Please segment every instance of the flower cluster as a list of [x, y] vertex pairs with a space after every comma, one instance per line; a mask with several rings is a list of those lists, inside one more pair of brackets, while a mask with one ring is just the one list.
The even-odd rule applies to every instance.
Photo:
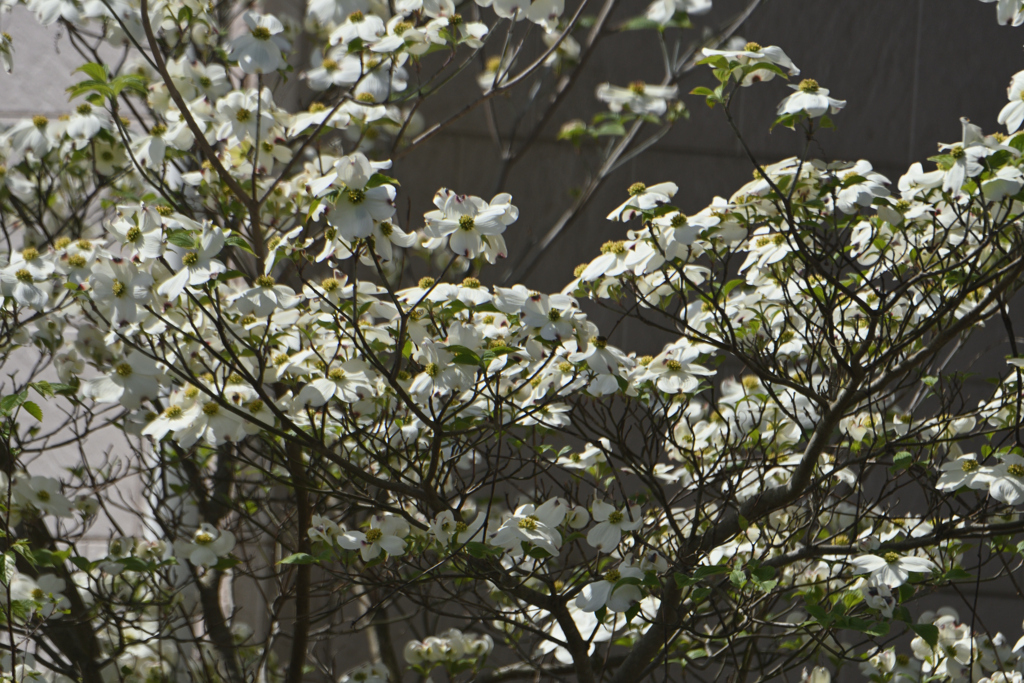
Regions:
[[[72, 114], [19, 120], [0, 134], [0, 214], [8, 244], [0, 256], [0, 354], [10, 371], [0, 396], [0, 581], [9, 652], [0, 669], [52, 680], [81, 670], [83, 680], [299, 680], [318, 640], [371, 628], [375, 660], [346, 671], [340, 681], [393, 681], [403, 673], [387, 632], [397, 618], [429, 635], [405, 644], [405, 663], [425, 679], [434, 668], [495, 678], [578, 676], [582, 680], [630, 680], [655, 667], [762, 666], [766, 678], [804, 669], [806, 681], [830, 681], [824, 659], [855, 660], [870, 680], [1020, 681], [1024, 645], [976, 631], [952, 611], [920, 612], [913, 601], [942, 585], [1008, 573], [1024, 527], [1024, 451], [1020, 442], [1022, 359], [979, 401], [950, 368], [977, 329], [1005, 330], [1015, 350], [1009, 303], [1024, 283], [1024, 71], [1013, 77], [997, 134], [962, 119], [960, 138], [891, 181], [866, 160], [754, 159], [750, 182], [696, 212], [681, 211], [678, 182], [635, 180], [615, 202], [597, 190], [645, 126], [657, 127], [651, 144], [685, 116], [676, 79], [597, 87], [602, 114], [563, 126], [561, 136], [581, 148], [587, 137], [611, 137], [599, 174], [578, 202], [601, 196], [613, 236], [551, 291], [539, 291], [493, 272], [530, 208], [501, 191], [489, 199], [442, 188], [420, 207], [405, 195], [403, 158], [448, 123], [428, 126], [419, 104], [460, 70], [478, 64], [483, 103], [541, 73], [552, 75], [557, 103], [607, 25], [585, 40], [560, 0], [310, 1], [303, 27], [251, 10], [228, 28], [216, 5], [166, 0], [139, 4], [31, 0], [29, 7], [45, 25], [59, 22], [97, 61], [82, 65]], [[718, 85], [694, 90], [730, 118], [733, 97], [802, 74], [784, 50], [731, 37], [708, 45], [701, 54]], [[802, 130], [811, 141], [846, 104], [806, 77], [774, 108], [775, 124]], [[307, 111], [288, 112], [273, 86], [301, 29], [313, 38], [312, 64], [299, 75], [316, 97]], [[709, 0], [658, 0], [624, 27], [654, 29], [661, 40], [711, 9]], [[238, 591], [256, 585], [270, 622], [260, 633], [244, 625]], [[911, 656], [847, 643], [849, 633], [896, 637], [912, 631]], [[82, 460], [61, 472], [44, 457], [67, 442], [78, 446]], [[104, 449], [85, 441], [103, 428], [120, 430], [116, 444]], [[998, 4], [999, 21], [1019, 24], [1017, 1]], [[495, 647], [523, 661], [488, 669]], [[13, 40], [2, 37], [0, 57], [10, 67]], [[127, 57], [106, 64], [103, 40]], [[529, 60], [526, 27], [542, 33]], [[506, 171], [519, 145], [504, 140]], [[646, 333], [623, 335], [622, 320]]]

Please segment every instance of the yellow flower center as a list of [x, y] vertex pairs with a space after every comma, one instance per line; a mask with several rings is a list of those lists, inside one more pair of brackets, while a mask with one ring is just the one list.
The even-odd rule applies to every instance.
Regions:
[[271, 33], [269, 28], [263, 26], [259, 26], [251, 30], [251, 35], [258, 40], [269, 40], [271, 37]]
[[270, 288], [274, 287], [276, 283], [275, 279], [271, 276], [267, 275], [261, 275], [256, 278], [255, 282], [257, 286], [264, 288]]
[[977, 471], [980, 467], [979, 463], [974, 460], [968, 460], [963, 460], [962, 463], [961, 468], [964, 473], [969, 473]]
[[799, 87], [800, 92], [809, 93], [815, 93], [819, 91], [820, 87], [818, 83], [815, 79], [805, 79], [800, 82]]
[[475, 226], [475, 221], [473, 217], [468, 215], [464, 215], [459, 218], [459, 228], [464, 231], [471, 231]]
[[41, 115], [37, 115], [32, 117], [32, 122], [34, 126], [41, 130], [45, 128], [48, 124], [48, 117]]
[[629, 186], [628, 191], [629, 196], [637, 196], [643, 194], [646, 190], [646, 185], [641, 182], [636, 182]]
[[15, 276], [18, 280], [24, 283], [32, 283], [34, 279], [31, 273], [26, 269], [20, 269], [16, 271]]
[[518, 522], [518, 527], [525, 530], [530, 530], [532, 531], [537, 529], [539, 521], [537, 517], [532, 515], [525, 517]]
[[120, 363], [115, 367], [115, 371], [117, 375], [123, 378], [127, 378], [133, 374], [133, 369], [131, 365], [127, 363]]
[[883, 559], [888, 563], [892, 564], [898, 562], [900, 558], [900, 554], [893, 552], [888, 552], [883, 555]]
[[428, 289], [434, 286], [437, 281], [433, 278], [428, 276], [420, 279], [418, 283], [418, 287], [422, 289]]
[[347, 193], [348, 200], [353, 204], [357, 205], [361, 203], [365, 200], [366, 196], [365, 191], [360, 189], [349, 189]]
[[190, 251], [183, 255], [182, 260], [183, 265], [190, 267], [196, 265], [199, 261], [199, 255], [194, 251]]
[[637, 95], [643, 95], [646, 90], [646, 84], [642, 81], [635, 81], [630, 83], [628, 87], [631, 92]]
[[206, 416], [210, 417], [214, 416], [218, 414], [220, 410], [220, 406], [215, 402], [211, 401], [204, 404], [202, 410], [202, 411]]
[[383, 538], [383, 533], [380, 529], [374, 528], [370, 528], [366, 533], [366, 540], [371, 543], [379, 541]]
[[619, 256], [626, 254], [627, 250], [625, 241], [608, 241], [602, 245], [600, 250], [602, 254], [608, 254], [610, 253]]
[[332, 72], [338, 70], [338, 64], [336, 60], [330, 59], [325, 59], [322, 64], [322, 67], [328, 72]]
[[747, 43], [744, 47], [744, 51], [749, 52], [758, 52], [762, 49], [762, 45], [752, 41]]

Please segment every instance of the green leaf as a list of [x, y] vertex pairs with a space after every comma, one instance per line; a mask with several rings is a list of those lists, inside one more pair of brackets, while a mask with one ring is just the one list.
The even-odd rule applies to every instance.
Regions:
[[449, 345], [447, 348], [448, 351], [454, 354], [453, 362], [466, 365], [479, 365], [481, 361], [480, 357], [473, 351], [467, 347], [459, 345]]
[[232, 555], [227, 555], [229, 556], [219, 558], [217, 563], [212, 568], [217, 571], [225, 571], [241, 563], [240, 559]]
[[824, 608], [819, 605], [808, 604], [806, 607], [806, 611], [819, 622], [826, 626], [830, 624], [832, 620], [831, 615], [826, 612]]
[[302, 565], [309, 564], [313, 564], [316, 562], [316, 558], [306, 553], [294, 553], [280, 560], [277, 564], [298, 564]]
[[368, 189], [387, 184], [397, 187], [401, 185], [396, 179], [380, 173], [374, 173], [367, 182], [365, 188]]
[[644, 581], [641, 577], [624, 577], [617, 580], [612, 589], [611, 594], [618, 590], [621, 586], [628, 585], [643, 585]]
[[92, 571], [94, 564], [84, 557], [77, 556], [70, 558], [70, 562], [80, 569], [87, 572]]
[[39, 406], [35, 403], [31, 401], [27, 401], [23, 404], [23, 408], [38, 421], [42, 422], [43, 418], [43, 414]]
[[255, 254], [248, 241], [238, 234], [231, 234], [225, 239], [225, 245], [237, 247], [251, 254]]
[[647, 18], [643, 16], [638, 16], [629, 20], [622, 25], [621, 30], [625, 31], [638, 30], [653, 29], [657, 30], [662, 28], [659, 23]]
[[111, 83], [111, 89], [115, 97], [125, 90], [129, 90], [141, 95], [148, 94], [146, 79], [142, 76], [137, 74], [124, 74], [114, 79]]
[[627, 625], [631, 623], [632, 619], [636, 617], [639, 612], [641, 608], [641, 603], [637, 602], [632, 605], [625, 613]]
[[714, 96], [714, 92], [709, 88], [701, 86], [703, 87], [697, 87], [690, 91], [690, 94], [694, 95], [703, 96]]
[[905, 451], [897, 452], [893, 457], [893, 470], [901, 470], [906, 469], [912, 466], [914, 461], [913, 455], [909, 452]]
[[472, 556], [479, 559], [502, 554], [504, 551], [498, 548], [494, 548], [484, 543], [472, 541], [466, 543], [464, 547]]
[[759, 70], [765, 70], [770, 71], [788, 81], [789, 76], [787, 72], [777, 65], [769, 62], [760, 62], [755, 64], [743, 67], [743, 74], [744, 76]]
[[909, 625], [912, 630], [929, 644], [933, 648], [938, 644], [939, 628], [932, 624], [911, 623]]
[[10, 415], [16, 407], [20, 406], [27, 399], [27, 392], [24, 391], [16, 394], [5, 396], [0, 400], [0, 414], [6, 415]]
[[714, 55], [705, 58], [697, 62], [700, 65], [708, 65], [716, 69], [721, 69], [728, 70], [730, 67], [728, 59], [722, 55]]
[[739, 588], [743, 587], [747, 581], [746, 575], [742, 568], [737, 567], [729, 575], [730, 582], [734, 585]]
[[111, 87], [104, 83], [93, 80], [89, 80], [67, 87], [65, 91], [69, 93], [69, 99], [73, 99], [86, 93], [95, 91], [106, 97], [110, 98], [114, 97], [114, 93]]
[[975, 577], [961, 567], [955, 567], [943, 575], [943, 580], [953, 581], [960, 580], [973, 580]]
[[727, 565], [717, 565], [713, 566], [703, 566], [697, 567], [693, 574], [693, 578], [697, 580], [714, 575], [728, 573], [730, 570]]
[[196, 242], [195, 234], [186, 230], [175, 230], [168, 235], [168, 242], [176, 246], [188, 249], [192, 249], [195, 248]]
[[69, 557], [72, 551], [68, 550], [55, 552], [45, 549], [37, 549], [32, 551], [32, 561], [34, 565], [41, 566], [60, 567]]
[[153, 571], [156, 567], [155, 563], [145, 561], [137, 557], [126, 557], [122, 558], [116, 558], [115, 561], [124, 566], [124, 568], [130, 571], [144, 573]]
[[844, 606], [849, 609], [863, 601], [863, 594], [858, 590], [850, 590], [845, 593], [842, 601]]
[[620, 123], [607, 123], [592, 129], [591, 133], [594, 137], [607, 136], [620, 136], [626, 134], [626, 128]]
[[541, 560], [546, 559], [552, 557], [550, 553], [544, 549], [539, 547], [531, 547], [527, 553], [531, 557], [535, 559]]
[[14, 553], [10, 552], [5, 552], [0, 558], [0, 581], [5, 586], [9, 586], [11, 581], [13, 578], [16, 570], [15, 566], [16, 560]]
[[81, 72], [95, 80], [104, 83], [108, 82], [108, 75], [106, 67], [98, 63], [89, 62], [75, 69], [74, 72]]

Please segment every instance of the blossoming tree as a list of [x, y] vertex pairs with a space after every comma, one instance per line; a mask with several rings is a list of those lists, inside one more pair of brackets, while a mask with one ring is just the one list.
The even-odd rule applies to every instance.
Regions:
[[[691, 216], [673, 206], [676, 183], [634, 184], [609, 218], [622, 230], [548, 294], [518, 284], [486, 285], [520, 214], [508, 193], [485, 199], [441, 188], [420, 220], [398, 224], [401, 156], [494, 95], [522, 88], [539, 108], [525, 146], [539, 135], [594, 50], [616, 3], [498, 0], [310, 0], [304, 29], [262, 12], [190, 0], [30, 0], [29, 7], [44, 24], [60, 22], [84, 60], [68, 117], [24, 119], [0, 136], [0, 226], [5, 237], [0, 338], [5, 375], [0, 406], [0, 626], [4, 679], [98, 682], [223, 681], [578, 680], [774, 679], [791, 674], [822, 682], [844, 666], [874, 681], [1022, 681], [1024, 640], [989, 631], [983, 614], [924, 608], [917, 600], [941, 590], [970, 593], [983, 581], [1016, 580], [1024, 547], [1024, 444], [1021, 440], [1021, 355], [1008, 306], [1024, 280], [1024, 72], [1014, 75], [996, 133], [963, 121], [963, 136], [892, 184], [867, 162], [794, 158], [768, 163], [749, 153], [753, 180]], [[735, 39], [750, 8], [685, 51], [709, 0], [659, 0], [621, 28], [648, 31], [667, 47], [663, 83], [599, 86], [606, 112], [561, 128], [568, 145], [608, 139], [600, 169], [548, 236], [561, 233], [617, 165], [651, 147], [684, 114], [676, 82], [696, 68], [708, 84], [693, 91], [732, 124], [731, 106], [749, 87], [774, 88], [793, 78], [769, 124], [794, 129], [812, 143], [846, 104], [800, 70], [781, 48]], [[964, 399], [960, 351], [981, 327], [1008, 342], [1007, 369], [983, 399]], [[274, 89], [299, 31], [315, 45], [313, 65], [298, 74], [318, 96], [306, 112], [277, 105]], [[656, 356], [614, 347], [583, 310], [601, 308], [670, 340]], [[467, 69], [477, 73], [473, 103], [433, 123], [419, 116], [419, 104]], [[126, 437], [109, 452], [93, 453], [84, 439], [116, 428]], [[58, 472], [46, 454], [70, 443], [82, 461]], [[1000, 23], [1024, 21], [1020, 0], [998, 0]], [[333, 658], [339, 642], [365, 642], [359, 662]], [[3, 36], [0, 54], [17, 68], [18, 37]], [[81, 539], [107, 533], [104, 552], [90, 552]]]

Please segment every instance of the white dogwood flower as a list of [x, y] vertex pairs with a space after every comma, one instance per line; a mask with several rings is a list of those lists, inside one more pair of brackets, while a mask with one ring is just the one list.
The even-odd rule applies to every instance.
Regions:
[[805, 79], [798, 84], [789, 86], [796, 91], [783, 100], [778, 106], [777, 113], [781, 116], [805, 113], [812, 118], [819, 117], [829, 111], [834, 114], [841, 110], [846, 104], [845, 100], [839, 100], [829, 97], [829, 90], [821, 87], [815, 79]]
[[598, 499], [593, 503], [591, 511], [593, 520], [599, 522], [588, 532], [587, 539], [588, 544], [602, 552], [610, 552], [618, 546], [623, 531], [634, 531], [644, 524], [640, 506], [636, 505], [628, 505], [625, 512], [619, 511], [612, 505]]
[[233, 40], [230, 58], [236, 60], [243, 71], [250, 74], [264, 74], [273, 72], [287, 66], [281, 51], [289, 48], [288, 42], [279, 35], [285, 28], [275, 16], [268, 14], [259, 14], [250, 11], [243, 14], [243, 19], [249, 30]]
[[932, 560], [914, 556], [902, 556], [895, 552], [890, 551], [881, 556], [877, 555], [866, 555], [857, 557], [851, 560], [850, 564], [856, 569], [855, 573], [860, 574], [869, 573], [868, 581], [880, 583], [890, 587], [898, 587], [907, 581], [913, 572], [926, 574], [939, 569]]

